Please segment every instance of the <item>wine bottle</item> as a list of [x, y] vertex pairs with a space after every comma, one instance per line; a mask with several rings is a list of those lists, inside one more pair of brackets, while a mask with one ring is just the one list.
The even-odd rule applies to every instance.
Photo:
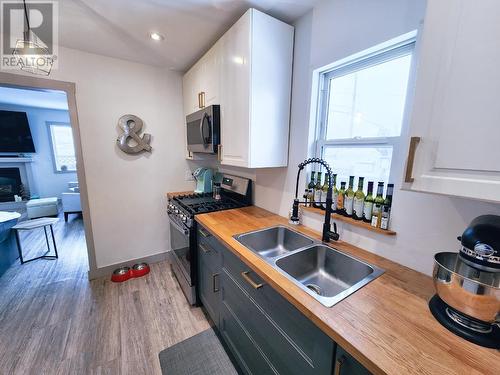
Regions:
[[373, 206], [374, 201], [373, 192], [373, 188], [374, 182], [369, 180], [368, 184], [368, 188], [367, 195], [364, 202], [363, 211], [363, 219], [364, 221], [369, 223], [371, 222]]
[[304, 202], [304, 207], [309, 207], [308, 194], [308, 189], [305, 189], [303, 196]]
[[345, 191], [346, 182], [342, 181], [344, 182], [341, 182], [341, 187], [339, 191], [338, 192], [337, 201], [337, 205], [336, 212], [341, 215], [345, 215], [344, 203]]
[[380, 226], [382, 230], [383, 229], [388, 230], [389, 228], [390, 215], [392, 203], [392, 199], [394, 187], [394, 184], [388, 184], [387, 187], [386, 197], [382, 206], [382, 210]]
[[332, 212], [336, 212], [337, 206], [337, 199], [339, 191], [338, 190], [336, 186], [336, 182], [337, 174], [333, 174], [332, 181]]
[[312, 207], [314, 199], [313, 189], [308, 189], [308, 207]]
[[316, 185], [315, 183], [314, 192], [314, 200], [313, 207], [317, 208], [321, 208], [321, 203], [322, 187], [321, 182], [322, 172], [320, 171], [321, 172], [317, 172]]
[[347, 217], [352, 217], [353, 213], [354, 193], [353, 187], [354, 185], [354, 176], [350, 176], [349, 179], [349, 185], [347, 190], [346, 190], [344, 202], [345, 213]]
[[328, 173], [325, 173], [324, 183], [323, 183], [322, 187], [321, 198], [321, 202], [322, 202], [320, 206], [321, 209], [324, 210], [326, 209], [326, 201], [328, 189], [328, 181], [329, 177]]
[[378, 185], [377, 190], [377, 194], [374, 200], [373, 208], [372, 213], [372, 220], [371, 225], [375, 227], [380, 227], [381, 221], [381, 212], [384, 201], [383, 194], [384, 186], [384, 182], [379, 182]]
[[314, 204], [314, 196], [315, 178], [315, 171], [312, 171], [311, 174], [310, 178], [310, 182], [308, 183], [307, 188], [312, 191], [313, 194], [312, 199], [309, 199], [309, 207], [312, 207]]
[[363, 190], [364, 181], [364, 177], [359, 177], [358, 182], [358, 188], [354, 195], [353, 208], [353, 215], [352, 215], [355, 220], [362, 220], [363, 218], [363, 211], [365, 196]]

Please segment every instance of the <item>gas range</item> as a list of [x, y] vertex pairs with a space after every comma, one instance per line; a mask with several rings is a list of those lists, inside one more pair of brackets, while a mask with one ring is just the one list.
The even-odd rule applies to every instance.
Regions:
[[171, 258], [171, 268], [189, 302], [194, 305], [198, 304], [196, 293], [197, 267], [197, 226], [194, 219], [195, 215], [205, 213], [243, 207], [251, 204], [251, 180], [231, 175], [223, 174], [220, 188], [220, 199], [216, 200], [211, 193], [194, 194], [186, 194], [175, 196], [168, 201], [167, 210], [170, 224]]

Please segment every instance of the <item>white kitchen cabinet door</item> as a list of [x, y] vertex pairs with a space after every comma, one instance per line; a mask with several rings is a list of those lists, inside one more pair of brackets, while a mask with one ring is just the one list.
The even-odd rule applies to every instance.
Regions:
[[419, 49], [414, 102], [410, 126], [410, 136], [420, 140], [414, 149], [414, 163], [410, 147], [404, 187], [411, 190], [474, 198], [491, 201], [500, 201], [500, 108], [498, 97], [500, 82], [500, 0], [440, 0], [429, 2]]
[[203, 67], [202, 70], [200, 89], [204, 96], [204, 106], [215, 105], [219, 105], [220, 103], [219, 83], [221, 75], [221, 62], [222, 58], [221, 53], [221, 43], [217, 42], [202, 58], [201, 62]]
[[221, 113], [222, 164], [249, 168], [282, 167], [288, 164], [288, 142], [293, 46], [293, 27], [254, 9], [249, 9], [222, 38]]
[[250, 98], [250, 71], [251, 57], [250, 53], [251, 17], [244, 14], [224, 35], [221, 40], [222, 60], [221, 89], [222, 100], [221, 105], [221, 164], [247, 167], [249, 162], [249, 139], [250, 135], [249, 128], [250, 108], [249, 104]]

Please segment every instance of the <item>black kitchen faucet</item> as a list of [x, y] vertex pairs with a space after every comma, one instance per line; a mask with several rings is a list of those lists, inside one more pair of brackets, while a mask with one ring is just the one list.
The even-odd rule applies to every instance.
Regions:
[[339, 235], [337, 232], [337, 227], [335, 222], [334, 225], [334, 230], [331, 232], [331, 224], [332, 204], [333, 203], [332, 196], [332, 172], [330, 166], [323, 159], [317, 158], [311, 158], [304, 161], [298, 165], [299, 170], [298, 170], [296, 183], [295, 196], [293, 204], [292, 213], [290, 220], [297, 223], [299, 222], [299, 204], [301, 203], [298, 198], [298, 189], [300, 174], [306, 165], [314, 163], [321, 164], [326, 170], [326, 175], [328, 179], [328, 188], [326, 200], [325, 202], [317, 202], [325, 204], [325, 217], [323, 226], [322, 237], [322, 242], [330, 242], [330, 240], [339, 241]]

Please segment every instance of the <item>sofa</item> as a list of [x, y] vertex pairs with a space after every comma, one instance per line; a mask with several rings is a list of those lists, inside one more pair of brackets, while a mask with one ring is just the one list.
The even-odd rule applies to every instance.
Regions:
[[81, 214], [82, 212], [81, 204], [80, 199], [80, 195], [78, 183], [74, 182], [70, 182], [68, 185], [68, 191], [62, 193], [62, 204], [64, 215], [65, 222], [67, 222], [69, 214]]

